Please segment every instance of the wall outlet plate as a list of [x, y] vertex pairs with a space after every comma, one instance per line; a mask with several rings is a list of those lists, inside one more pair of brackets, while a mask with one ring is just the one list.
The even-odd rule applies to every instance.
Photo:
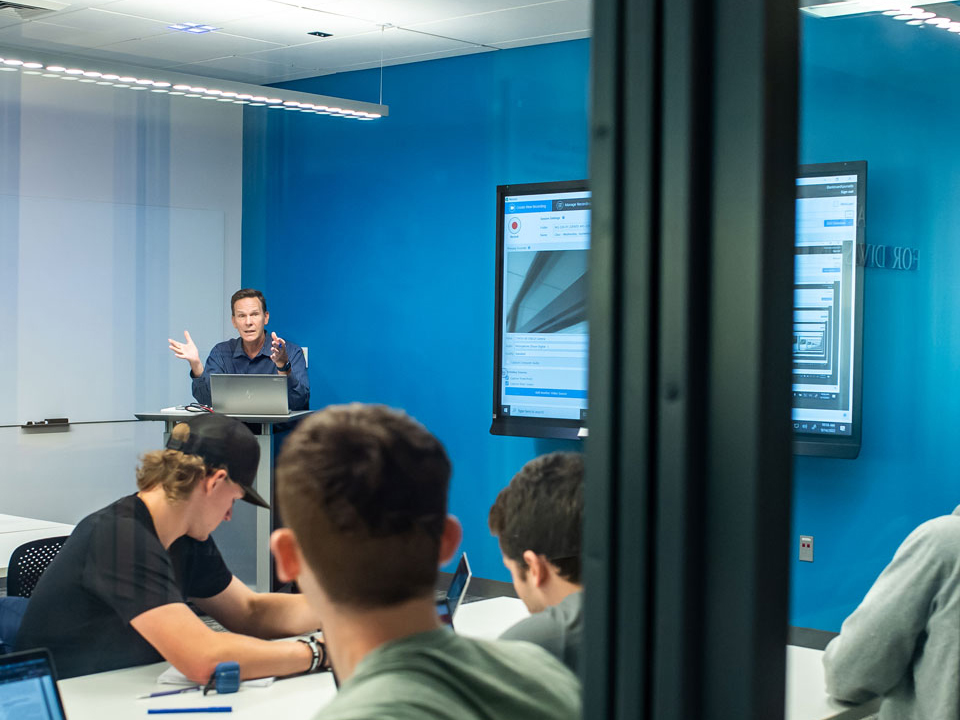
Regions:
[[813, 536], [800, 535], [799, 559], [800, 561], [813, 562], [814, 558], [813, 542], [814, 540]]

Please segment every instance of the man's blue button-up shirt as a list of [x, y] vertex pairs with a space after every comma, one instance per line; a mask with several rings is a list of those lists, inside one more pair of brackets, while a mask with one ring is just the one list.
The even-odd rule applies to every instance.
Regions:
[[[244, 352], [241, 338], [236, 338], [216, 344], [205, 362], [203, 375], [196, 377], [192, 376], [192, 393], [197, 402], [206, 405], [211, 405], [211, 396], [209, 374], [214, 373], [241, 374], [278, 374], [278, 368], [270, 357], [271, 345], [266, 339], [259, 353], [252, 359]], [[290, 412], [308, 409], [310, 392], [306, 365], [302, 349], [292, 342], [284, 342], [291, 368], [288, 378], [288, 404]]]

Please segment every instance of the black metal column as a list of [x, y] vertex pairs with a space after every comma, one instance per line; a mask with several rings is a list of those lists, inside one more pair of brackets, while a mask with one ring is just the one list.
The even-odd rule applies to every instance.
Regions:
[[770, 0], [595, 0], [592, 175], [594, 197], [590, 305], [591, 339], [591, 397], [584, 563], [587, 598], [584, 718], [772, 719], [782, 715], [788, 574], [787, 559], [791, 466], [789, 416], [798, 29], [796, 7]]

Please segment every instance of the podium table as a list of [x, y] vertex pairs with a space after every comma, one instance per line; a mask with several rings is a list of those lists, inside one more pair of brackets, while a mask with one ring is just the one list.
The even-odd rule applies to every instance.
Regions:
[[[260, 457], [254, 487], [261, 497], [270, 502], [272, 497], [272, 477], [274, 462], [272, 441], [274, 426], [290, 422], [294, 422], [310, 414], [310, 410], [292, 412], [287, 415], [261, 415], [227, 414], [249, 425], [259, 426], [260, 432], [255, 434], [260, 448]], [[255, 547], [256, 569], [256, 591], [267, 592], [271, 590], [272, 572], [272, 560], [269, 547], [269, 540], [272, 529], [272, 509], [268, 511], [262, 508], [256, 508], [256, 530]], [[175, 424], [189, 418], [196, 417], [198, 413], [182, 410], [165, 410], [157, 412], [135, 412], [136, 419], [144, 421], [164, 421], [163, 445], [165, 445]]]

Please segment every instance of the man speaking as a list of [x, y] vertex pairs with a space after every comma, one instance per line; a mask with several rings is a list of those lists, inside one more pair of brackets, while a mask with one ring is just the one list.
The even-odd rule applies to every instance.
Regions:
[[271, 342], [267, 342], [265, 327], [269, 320], [265, 299], [260, 290], [240, 289], [231, 298], [232, 323], [241, 337], [217, 343], [211, 351], [205, 364], [200, 362], [199, 352], [188, 331], [184, 331], [185, 343], [169, 339], [169, 346], [174, 355], [189, 362], [192, 381], [192, 394], [200, 404], [211, 406], [211, 396], [209, 374], [214, 373], [241, 374], [276, 374], [287, 376], [288, 404], [290, 412], [309, 409], [309, 381], [302, 349], [271, 332]]

